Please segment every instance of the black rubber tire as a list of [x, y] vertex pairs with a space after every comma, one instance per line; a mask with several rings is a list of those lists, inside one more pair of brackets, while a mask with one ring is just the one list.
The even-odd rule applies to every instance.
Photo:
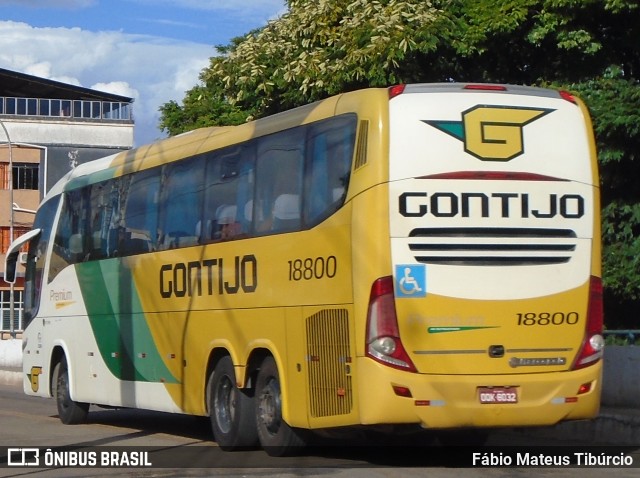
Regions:
[[64, 356], [56, 365], [53, 372], [53, 395], [56, 400], [59, 418], [63, 424], [71, 425], [85, 422], [87, 417], [90, 404], [75, 401], [71, 399], [69, 384], [69, 377], [67, 361]]
[[259, 441], [264, 450], [271, 456], [285, 456], [299, 453], [306, 444], [306, 440], [303, 431], [292, 428], [282, 419], [282, 410], [280, 380], [277, 366], [274, 359], [269, 356], [262, 362], [256, 381], [255, 404], [255, 412]]
[[230, 356], [225, 356], [217, 364], [210, 378], [209, 399], [209, 407], [211, 424], [214, 438], [220, 448], [227, 451], [254, 448], [258, 443], [258, 439], [256, 427], [253, 398], [244, 391], [237, 387], [234, 368]]

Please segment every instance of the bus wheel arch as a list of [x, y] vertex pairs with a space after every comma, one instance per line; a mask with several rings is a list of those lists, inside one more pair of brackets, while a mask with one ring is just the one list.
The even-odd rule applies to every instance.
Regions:
[[209, 361], [206, 400], [213, 434], [218, 446], [224, 450], [235, 450], [255, 447], [258, 442], [255, 420], [252, 389], [238, 387], [234, 366], [231, 356], [223, 349], [218, 349], [213, 351]]
[[59, 344], [53, 348], [51, 356], [49, 365], [49, 369], [51, 372], [49, 376], [49, 395], [55, 399], [54, 389], [55, 385], [55, 377], [53, 372], [56, 366], [66, 355], [64, 350]]
[[53, 350], [51, 363], [53, 371], [51, 375], [51, 394], [55, 398], [59, 417], [62, 423], [69, 425], [82, 423], [86, 421], [90, 404], [89, 403], [77, 402], [71, 398], [71, 391], [69, 369], [65, 353], [61, 347], [57, 347]]
[[257, 376], [262, 363], [266, 357], [273, 356], [270, 350], [266, 348], [256, 348], [251, 351], [246, 363], [244, 386], [255, 390]]

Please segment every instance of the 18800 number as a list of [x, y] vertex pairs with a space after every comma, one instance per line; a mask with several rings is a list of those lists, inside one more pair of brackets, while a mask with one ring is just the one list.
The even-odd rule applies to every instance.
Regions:
[[335, 277], [337, 270], [337, 260], [335, 256], [330, 256], [326, 257], [322, 257], [299, 259], [288, 261], [289, 269], [289, 280], [293, 281], [310, 280], [314, 279], [331, 278]]
[[579, 314], [576, 312], [555, 312], [551, 313], [549, 312], [535, 313], [532, 312], [528, 313], [517, 313], [517, 325], [528, 326], [541, 325], [539, 326], [554, 325], [574, 325], [578, 323], [579, 319]]

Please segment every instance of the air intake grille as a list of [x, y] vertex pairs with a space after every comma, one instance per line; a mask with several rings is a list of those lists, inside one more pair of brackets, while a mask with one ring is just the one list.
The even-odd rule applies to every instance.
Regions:
[[367, 146], [368, 138], [369, 120], [361, 120], [359, 123], [359, 130], [357, 142], [355, 162], [354, 163], [354, 170], [356, 170], [363, 166], [367, 163]]
[[309, 378], [309, 393], [311, 416], [316, 417], [323, 417], [346, 414], [350, 413], [353, 405], [352, 382], [349, 374], [351, 355], [349, 343], [348, 312], [342, 308], [321, 311], [307, 318], [306, 324], [307, 344], [307, 359]]
[[566, 229], [511, 228], [420, 228], [411, 230], [409, 248], [418, 262], [432, 264], [484, 266], [535, 265], [558, 264], [569, 262], [576, 247], [576, 235], [574, 231]]

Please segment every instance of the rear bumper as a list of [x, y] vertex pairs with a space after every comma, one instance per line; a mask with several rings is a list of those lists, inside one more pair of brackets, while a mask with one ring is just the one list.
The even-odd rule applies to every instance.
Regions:
[[[581, 371], [500, 375], [429, 375], [409, 373], [389, 368], [367, 358], [357, 358], [360, 420], [362, 424], [389, 424], [414, 423], [428, 428], [539, 426], [553, 425], [561, 421], [594, 418], [599, 412], [602, 371], [602, 361]], [[478, 395], [478, 386], [508, 386], [517, 387], [518, 404], [481, 404]], [[407, 388], [412, 396], [399, 396], [393, 386]], [[581, 385], [591, 383], [591, 390], [579, 395], [578, 391]]]

